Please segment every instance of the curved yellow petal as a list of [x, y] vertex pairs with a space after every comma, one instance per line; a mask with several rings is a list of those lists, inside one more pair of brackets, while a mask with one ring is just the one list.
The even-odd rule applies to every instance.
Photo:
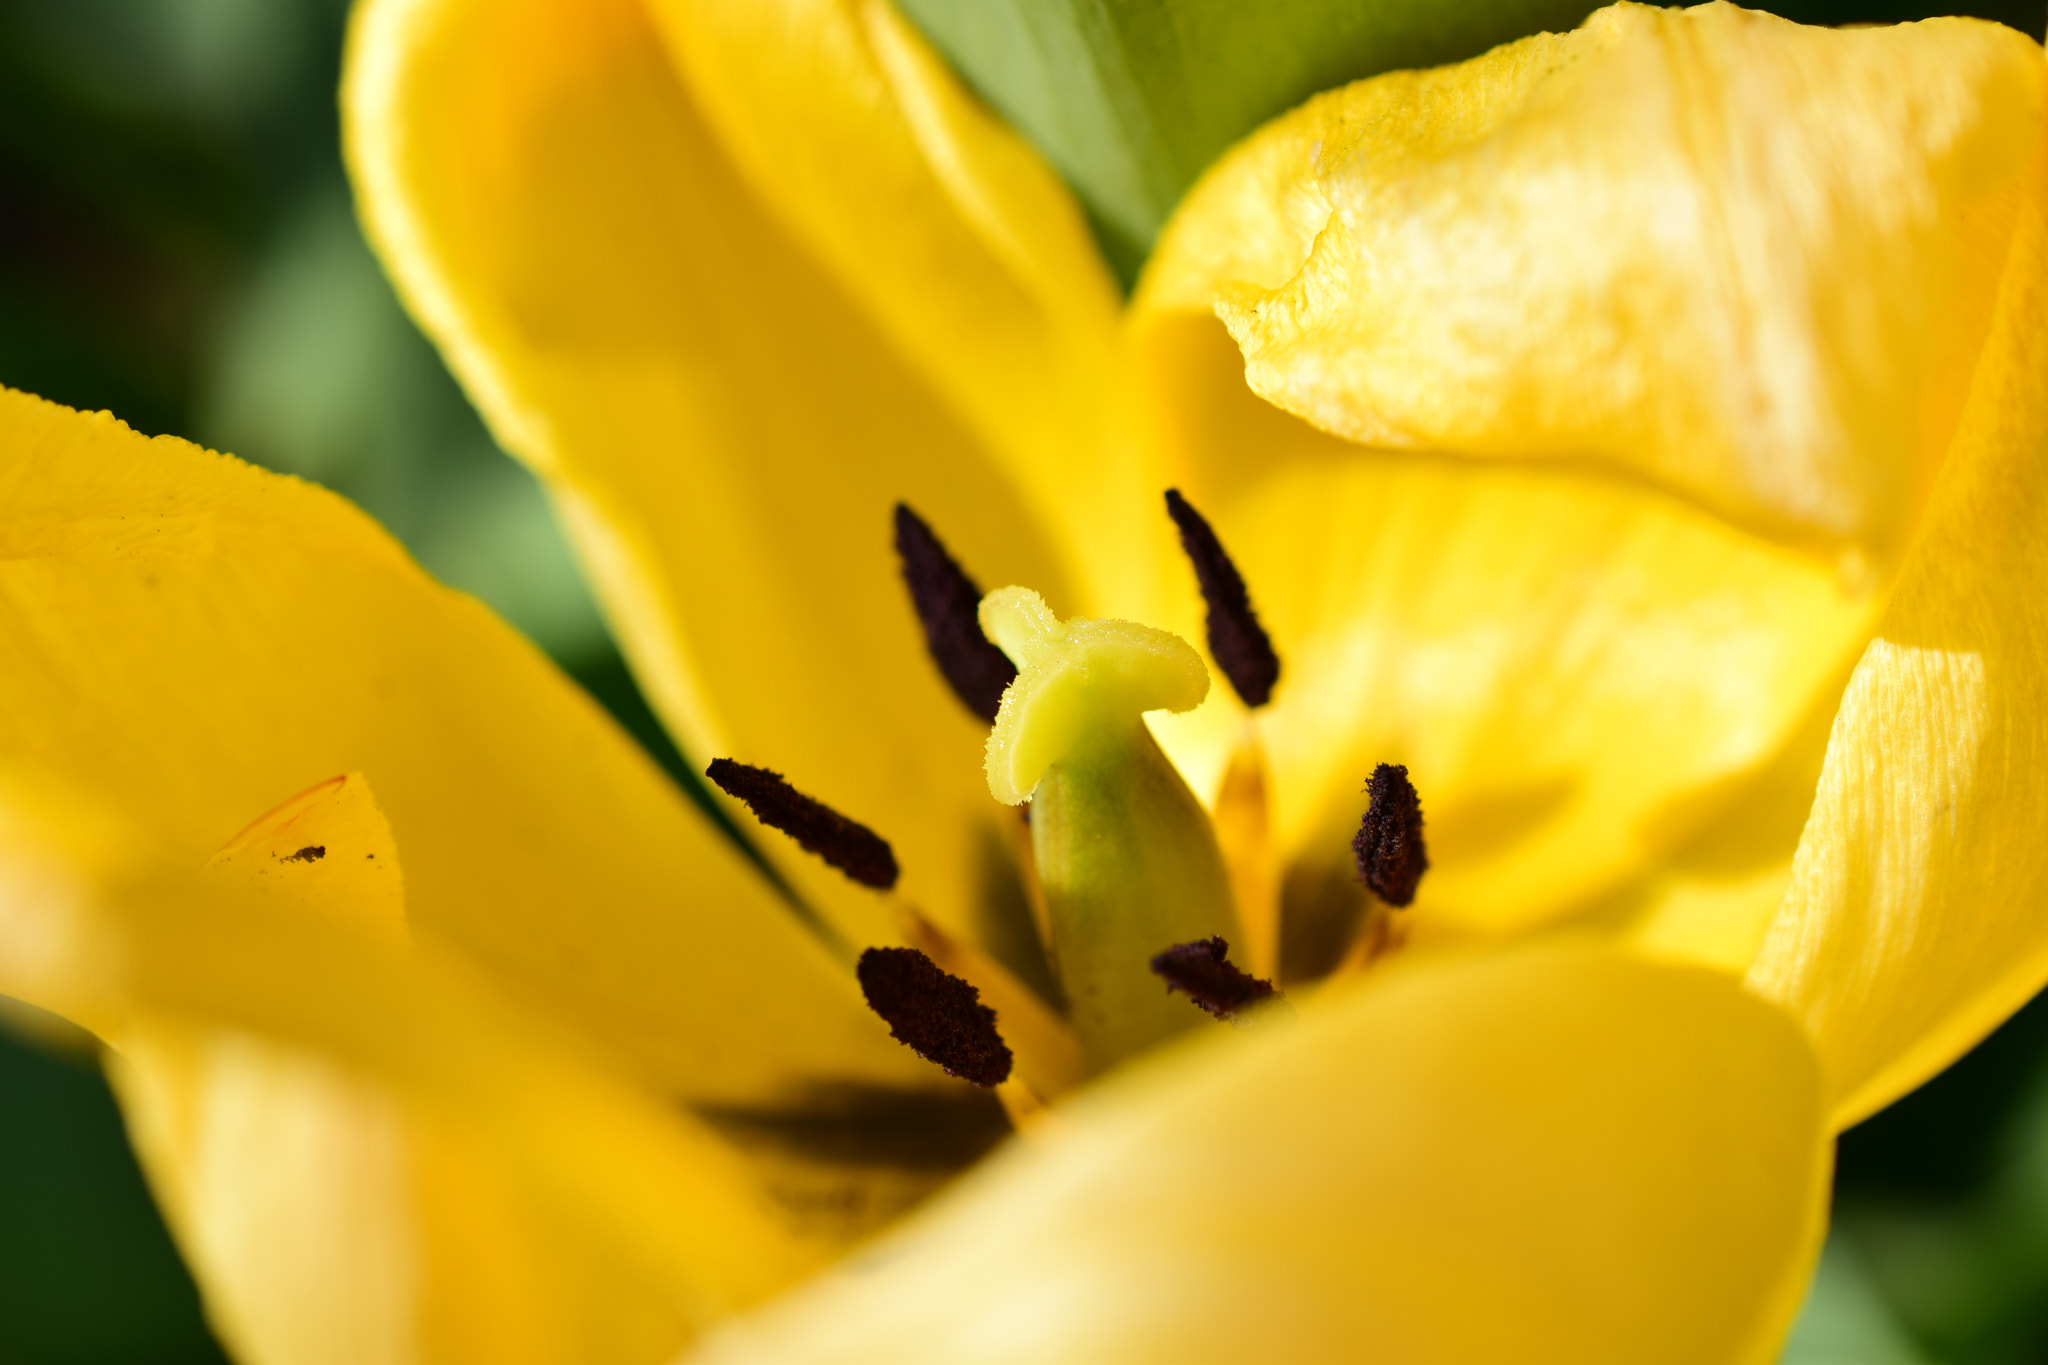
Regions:
[[[1406, 763], [1423, 799], [1432, 867], [1419, 889], [1415, 927], [1461, 933], [1511, 931], [1563, 915], [1631, 880], [1717, 819], [1768, 766], [1817, 702], [1840, 686], [1884, 599], [1804, 553], [1761, 540], [1663, 492], [1597, 474], [1374, 450], [1347, 444], [1262, 401], [1244, 385], [1237, 353], [1211, 317], [1150, 311], [1135, 322], [1158, 417], [1195, 496], [1237, 561], [1285, 665], [1274, 699], [1257, 720], [1271, 769], [1275, 850], [1297, 878], [1347, 866], [1365, 781], [1378, 762]], [[1179, 736], [1161, 724], [1162, 741], [1186, 769], [1218, 770], [1236, 737], [1226, 726]]]
[[1217, 311], [1243, 349], [1250, 386], [1275, 403], [1354, 441], [1488, 457], [1592, 460], [1657, 481], [1738, 520], [1797, 538], [1852, 544], [1884, 564], [1903, 548], [1956, 419], [1989, 316], [2044, 101], [2040, 47], [2000, 24], [1951, 19], [1857, 31], [1809, 28], [1719, 3], [1682, 11], [1616, 4], [1568, 35], [1537, 35], [1458, 66], [1378, 77], [1322, 96], [1261, 130], [1211, 171], [1172, 225], [1143, 289], [1152, 301]]
[[409, 923], [453, 943], [511, 990], [615, 1050], [667, 1094], [695, 1101], [775, 1103], [822, 1081], [922, 1084], [927, 1078], [864, 1007], [850, 971], [827, 955], [753, 870], [593, 703], [477, 603], [433, 585], [373, 523], [330, 494], [167, 438], [148, 441], [106, 415], [83, 415], [7, 390], [0, 409], [0, 771], [43, 775], [106, 804], [197, 868], [257, 815], [335, 774], [366, 773], [402, 856]]
[[[279, 880], [165, 865], [141, 830], [102, 810], [93, 826], [68, 817], [93, 805], [10, 780], [0, 801], [0, 989], [104, 1027], [118, 1049], [109, 1064], [143, 1163], [206, 1294], [210, 1315], [239, 1358], [279, 1365], [317, 1361], [466, 1359], [612, 1362], [665, 1360], [715, 1319], [762, 1298], [827, 1257], [832, 1242], [779, 1206], [741, 1156], [713, 1133], [487, 989], [434, 942], [407, 949], [370, 920], [312, 908]], [[349, 876], [329, 867], [307, 873], [345, 886]]]
[[1878, 633], [1855, 671], [1835, 722], [1819, 792], [1795, 862], [1792, 884], [1750, 973], [1752, 986], [1803, 1019], [1824, 1060], [1838, 1124], [1852, 1123], [1919, 1084], [1966, 1050], [2048, 981], [2048, 797], [2039, 776], [2048, 766], [2048, 624], [2040, 600], [2048, 575], [2048, 204], [2048, 157], [2043, 157], [2019, 232], [1992, 336], [1921, 535]]
[[1412, 966], [1306, 1008], [1297, 1026], [1211, 1036], [1073, 1105], [1037, 1146], [1015, 1150], [871, 1252], [707, 1342], [702, 1360], [1242, 1362], [1260, 1360], [1764, 1362], [1773, 1358], [1819, 1248], [1829, 1162], [1817, 1068], [1795, 1025], [1721, 975], [1568, 947]]
[[[735, 1304], [703, 1301], [693, 1275], [634, 1246], [646, 1230], [611, 1227], [620, 1210], [591, 1210], [581, 1188], [536, 1188], [533, 1174], [467, 1117], [449, 1118], [320, 1055], [230, 1030], [154, 1020], [139, 1026], [109, 1069], [138, 1150], [221, 1334], [240, 1359], [276, 1365], [454, 1359], [547, 1363], [663, 1361]], [[744, 1262], [745, 1232], [718, 1215], [747, 1188], [730, 1154], [720, 1153], [702, 1184], [718, 1192], [715, 1201], [626, 1151], [608, 1157], [704, 1242]], [[616, 1119], [593, 1118], [581, 1147], [601, 1165], [600, 1147], [619, 1147]], [[764, 1293], [823, 1254], [821, 1249], [778, 1270], [752, 1292]]]
[[765, 205], [808, 247], [948, 402], [964, 414], [1090, 591], [1125, 591], [1151, 574], [1167, 539], [1156, 528], [1159, 484], [1140, 451], [1120, 441], [1115, 348], [1120, 309], [1116, 288], [1072, 196], [1035, 150], [966, 92], [941, 59], [885, 0], [648, 0], [706, 118]]
[[[984, 882], [1011, 873], [978, 770], [982, 726], [947, 692], [924, 647], [891, 550], [891, 506], [902, 498], [923, 515], [981, 583], [1030, 582], [1069, 610], [1089, 602], [1097, 574], [1067, 552], [1096, 543], [1149, 571], [1143, 535], [1102, 539], [1090, 499], [1137, 477], [1137, 462], [1101, 460], [1116, 300], [1069, 199], [1025, 147], [974, 104], [881, 3], [659, 5], [652, 17], [631, 0], [376, 0], [357, 11], [345, 95], [349, 154], [367, 225], [401, 291], [506, 444], [547, 478], [650, 697], [691, 754], [765, 764], [895, 843], [907, 893], [952, 931], [970, 933]], [[892, 932], [879, 904], [770, 835], [760, 845], [856, 941], [883, 941]]]
[[1652, 956], [1710, 966], [1740, 976], [1751, 967], [1790, 884], [1794, 860], [1819, 785], [1829, 737], [1847, 680], [1846, 676], [1820, 690], [1814, 705], [1768, 767], [1742, 788], [1724, 812], [1686, 844], [1649, 866], [1643, 875], [1585, 914], [1588, 923], [1613, 927], [1621, 941]]

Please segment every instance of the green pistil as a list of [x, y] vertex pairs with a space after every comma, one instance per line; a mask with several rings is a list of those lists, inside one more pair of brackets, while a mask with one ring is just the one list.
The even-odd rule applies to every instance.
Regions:
[[991, 793], [1009, 805], [1031, 800], [1031, 826], [1039, 880], [1044, 892], [1054, 959], [1088, 1067], [1098, 1073], [1205, 1020], [1184, 1001], [1168, 995], [1148, 963], [1169, 945], [1239, 932], [1224, 865], [1207, 813], [1154, 741], [1141, 716], [1148, 710], [1190, 710], [1207, 696], [1209, 677], [1196, 652], [1177, 635], [1122, 621], [1058, 621], [1034, 592], [1007, 587], [982, 600], [981, 627], [1021, 670], [1005, 695], [987, 749]]

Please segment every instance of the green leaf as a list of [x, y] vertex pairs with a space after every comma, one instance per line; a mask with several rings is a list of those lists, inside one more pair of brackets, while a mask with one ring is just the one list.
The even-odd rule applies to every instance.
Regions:
[[1583, 0], [898, 0], [905, 12], [984, 99], [1038, 147], [1081, 198], [1114, 265], [1129, 282], [1182, 194], [1224, 149], [1269, 119], [1318, 92], [1388, 70], [1431, 66], [1464, 59], [1532, 32], [1572, 28], [1596, 6]]

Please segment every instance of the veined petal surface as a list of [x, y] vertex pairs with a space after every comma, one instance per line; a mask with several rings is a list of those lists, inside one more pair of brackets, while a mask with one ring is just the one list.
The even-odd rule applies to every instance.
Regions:
[[1296, 1027], [1207, 1037], [1073, 1105], [1039, 1148], [1019, 1147], [867, 1254], [712, 1339], [701, 1358], [722, 1361], [1219, 1361], [1278, 1360], [1763, 1362], [1773, 1358], [1819, 1248], [1829, 1160], [1817, 1066], [1795, 1025], [1721, 975], [1576, 948], [1552, 948], [1404, 968], [1307, 1007]]
[[669, 1095], [695, 1101], [776, 1103], [820, 1081], [923, 1082], [926, 1078], [864, 1007], [850, 973], [827, 955], [762, 879], [592, 702], [476, 602], [435, 586], [376, 525], [331, 494], [168, 438], [145, 440], [107, 415], [84, 415], [8, 390], [0, 393], [0, 769], [51, 779], [109, 806], [195, 869], [254, 818], [319, 781], [355, 771], [367, 775], [404, 859], [409, 923], [454, 944], [506, 986], [615, 1050]]
[[2020, 226], [1993, 333], [1923, 529], [1885, 617], [1854, 673], [1830, 738], [1820, 788], [1795, 861], [1792, 884], [1750, 973], [1752, 987], [1803, 1019], [1823, 1058], [1839, 1123], [1855, 1122], [1939, 1072], [2048, 982], [2048, 794], [2039, 778], [2048, 764], [2048, 619], [2041, 607], [2048, 566], [2048, 157], [2042, 158]]
[[1745, 523], [1891, 562], [1904, 544], [1954, 425], [1986, 326], [2040, 121], [2045, 76], [2039, 46], [2000, 24], [1954, 19], [1859, 31], [1807, 28], [1719, 3], [1680, 12], [1620, 3], [1569, 35], [1537, 35], [1456, 67], [1384, 76], [1323, 95], [1261, 130], [1211, 171], [1183, 211], [1145, 287], [1156, 297], [1215, 307], [1244, 351], [1250, 386], [1273, 402], [1353, 441], [1488, 457], [1592, 460], [1659, 482]]
[[[1070, 201], [1025, 147], [978, 108], [884, 4], [662, 4], [649, 13], [631, 0], [375, 0], [357, 13], [345, 94], [350, 157], [369, 230], [404, 295], [506, 444], [547, 479], [649, 696], [691, 754], [767, 765], [895, 844], [908, 896], [949, 929], [974, 935], [973, 908], [1010, 869], [977, 766], [984, 729], [947, 692], [927, 655], [889, 545], [892, 504], [909, 501], [984, 586], [1029, 582], [1072, 611], [1117, 569], [1091, 570], [1070, 552], [1089, 544], [1150, 572], [1143, 531], [1105, 540], [1090, 510], [1109, 489], [1144, 479], [1136, 461], [1102, 459], [1115, 298]], [[760, 846], [856, 942], [886, 941], [893, 931], [873, 900], [770, 835]]]

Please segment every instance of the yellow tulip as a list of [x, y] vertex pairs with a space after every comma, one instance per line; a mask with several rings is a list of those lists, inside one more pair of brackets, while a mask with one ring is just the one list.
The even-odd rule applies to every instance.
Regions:
[[[1068, 1360], [1769, 1361], [1797, 1307], [1822, 1234], [1832, 1134], [1934, 1074], [2048, 980], [2048, 633], [2031, 599], [2048, 566], [2048, 69], [2024, 37], [1975, 21], [1822, 32], [1729, 8], [1612, 10], [1453, 68], [1383, 77], [1316, 98], [1233, 148], [1189, 195], [1124, 306], [1065, 190], [879, 0], [367, 0], [356, 16], [343, 101], [364, 221], [400, 288], [507, 446], [545, 479], [648, 693], [690, 753], [767, 765], [891, 841], [902, 880], [878, 893], [764, 833], [765, 877], [575, 688], [478, 604], [433, 585], [368, 519], [322, 490], [11, 392], [0, 403], [0, 987], [97, 1032], [139, 1152], [226, 1342], [248, 1361]], [[1017, 799], [1099, 715], [1065, 648], [1111, 650], [1124, 707], [1192, 704], [1204, 606], [1158, 500], [1173, 485], [1214, 521], [1282, 660], [1271, 704], [1246, 709], [1226, 686], [1146, 731], [1209, 810], [1160, 816], [1221, 860], [1249, 961], [1283, 969], [1291, 1008], [1090, 1053], [1014, 973], [1033, 910]], [[1006, 1111], [899, 1046], [864, 1004], [847, 949], [910, 940], [981, 986], [1019, 1060]], [[981, 618], [1026, 669], [992, 738], [934, 670], [889, 549], [897, 501], [917, 508], [992, 595]], [[1376, 763], [1406, 765], [1427, 806], [1430, 869], [1409, 909], [1367, 903], [1346, 846]]]

